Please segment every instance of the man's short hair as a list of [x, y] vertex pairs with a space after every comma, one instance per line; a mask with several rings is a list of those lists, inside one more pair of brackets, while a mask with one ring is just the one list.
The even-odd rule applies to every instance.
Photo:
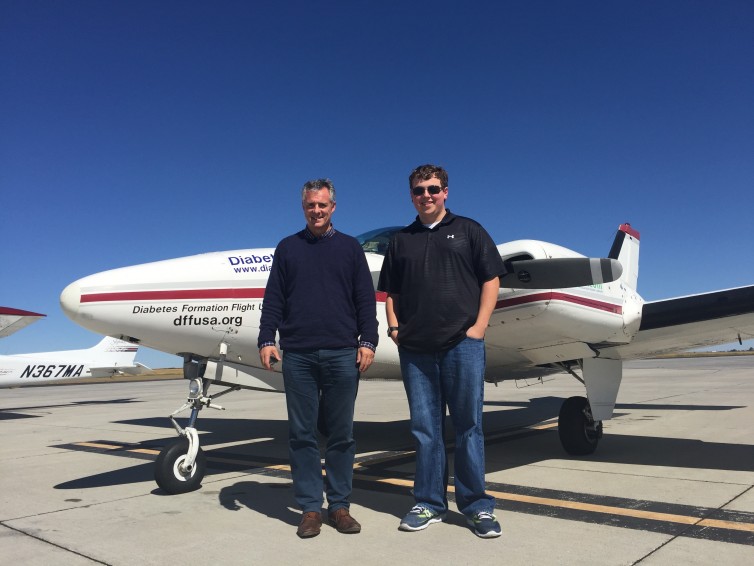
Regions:
[[325, 178], [310, 180], [303, 185], [302, 192], [302, 202], [305, 200], [307, 191], [318, 191], [324, 188], [328, 190], [331, 203], [336, 205], [336, 194], [333, 182], [329, 179]]
[[442, 188], [448, 187], [448, 174], [442, 167], [430, 164], [425, 164], [414, 169], [409, 176], [409, 184], [411, 189], [413, 187], [415, 180], [424, 181], [436, 177], [441, 182]]

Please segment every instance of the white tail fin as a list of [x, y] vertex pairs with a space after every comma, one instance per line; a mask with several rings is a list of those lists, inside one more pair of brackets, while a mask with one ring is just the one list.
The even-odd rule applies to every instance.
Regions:
[[637, 289], [639, 265], [639, 257], [640, 237], [639, 232], [635, 230], [628, 224], [622, 224], [619, 227], [608, 257], [612, 259], [617, 259], [621, 264], [623, 271], [619, 280], [633, 290]]
[[141, 364], [137, 366], [134, 361], [136, 355], [138, 350], [138, 345], [130, 343], [111, 337], [106, 337], [95, 346], [89, 349], [90, 369], [93, 377], [102, 377], [119, 373], [138, 374], [140, 371], [135, 371]]

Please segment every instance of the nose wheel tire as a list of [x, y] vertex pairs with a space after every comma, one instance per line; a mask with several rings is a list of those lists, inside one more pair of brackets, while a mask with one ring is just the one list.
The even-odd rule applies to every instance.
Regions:
[[155, 464], [155, 480], [159, 487], [169, 494], [178, 494], [193, 491], [199, 488], [206, 471], [206, 457], [203, 451], [199, 448], [193, 467], [189, 470], [185, 468], [189, 444], [187, 439], [183, 438], [164, 448], [157, 457]]
[[591, 415], [591, 411], [588, 401], [585, 397], [577, 396], [566, 399], [561, 407], [558, 422], [558, 430], [561, 443], [566, 452], [572, 455], [588, 455], [594, 452], [602, 435], [602, 421], [595, 422]]

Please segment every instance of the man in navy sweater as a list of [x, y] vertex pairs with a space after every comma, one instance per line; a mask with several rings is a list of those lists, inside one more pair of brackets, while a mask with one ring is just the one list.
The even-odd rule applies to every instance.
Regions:
[[301, 192], [306, 229], [281, 240], [277, 247], [264, 298], [258, 342], [261, 362], [268, 369], [281, 358], [275, 343], [275, 333], [279, 333], [289, 426], [289, 449], [295, 499], [304, 514], [296, 534], [303, 539], [319, 535], [322, 521], [323, 481], [317, 433], [318, 420], [327, 434], [324, 488], [327, 496], [329, 521], [341, 533], [359, 533], [362, 527], [349, 513], [355, 450], [353, 434], [353, 416], [360, 372], [365, 372], [372, 363], [378, 339], [374, 286], [364, 253], [356, 239], [334, 230], [331, 220], [336, 204], [334, 185], [327, 178], [306, 182]]

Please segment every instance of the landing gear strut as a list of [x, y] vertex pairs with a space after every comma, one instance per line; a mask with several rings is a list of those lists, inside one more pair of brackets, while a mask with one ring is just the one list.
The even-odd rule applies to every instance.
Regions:
[[[570, 455], [588, 455], [594, 452], [603, 432], [602, 422], [612, 417], [622, 376], [622, 359], [592, 357], [570, 362], [554, 364], [554, 366], [570, 374], [587, 388], [587, 398], [579, 396], [568, 398], [561, 407], [558, 423], [559, 433], [562, 446]], [[583, 378], [574, 371], [574, 364], [581, 367]]]
[[[207, 358], [197, 358], [189, 354], [184, 354], [184, 378], [189, 379], [189, 395], [186, 403], [170, 415], [171, 422], [181, 438], [162, 449], [157, 458], [154, 478], [159, 487], [169, 494], [176, 494], [189, 492], [199, 488], [206, 472], [206, 458], [199, 444], [199, 436], [195, 426], [200, 410], [205, 407], [221, 410], [225, 409], [212, 402], [213, 398], [207, 395], [211, 381], [204, 378], [207, 362]], [[191, 411], [187, 427], [182, 428], [173, 417], [189, 407]], [[227, 393], [238, 390], [241, 386], [234, 386], [217, 394], [215, 398]]]

